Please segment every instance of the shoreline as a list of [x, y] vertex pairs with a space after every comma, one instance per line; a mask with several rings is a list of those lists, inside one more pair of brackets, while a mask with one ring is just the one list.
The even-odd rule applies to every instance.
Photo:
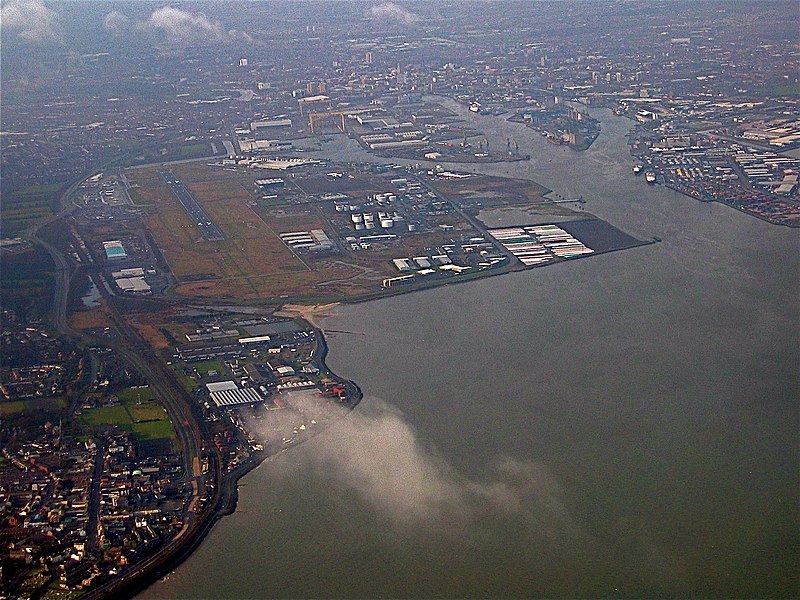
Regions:
[[[145, 565], [137, 567], [143, 571], [130, 573], [131, 579], [111, 580], [97, 588], [91, 590], [82, 598], [96, 600], [109, 597], [132, 598], [173, 571], [192, 555], [211, 532], [218, 521], [234, 513], [238, 505], [240, 480], [264, 462], [327, 431], [326, 427], [311, 431], [289, 447], [277, 447], [271, 451], [263, 451], [253, 455], [251, 459], [230, 472], [222, 474], [220, 485], [220, 497], [216, 505], [199, 525], [187, 532], [185, 539], [173, 539], [162, 547], [163, 556], [156, 555], [145, 560]], [[328, 368], [326, 361], [329, 349], [323, 330], [315, 319], [330, 315], [329, 311], [339, 303], [316, 305], [286, 305], [277, 313], [286, 309], [286, 316], [302, 319], [313, 327], [318, 338], [317, 355], [312, 362], [331, 377], [351, 390], [352, 394], [345, 406], [347, 410], [333, 421], [347, 416], [364, 398], [363, 392], [357, 383], [339, 376]]]
[[[132, 598], [173, 571], [189, 558], [211, 532], [218, 521], [234, 513], [238, 505], [240, 481], [264, 462], [292, 448], [282, 447], [270, 452], [263, 451], [254, 456], [251, 460], [229, 473], [223, 474], [220, 500], [207, 519], [199, 526], [189, 533], [187, 539], [177, 543], [167, 556], [153, 558], [154, 566], [139, 574], [134, 580], [92, 590], [85, 598], [101, 598], [113, 593], [122, 598]], [[320, 320], [332, 316], [332, 311], [344, 302], [305, 305], [299, 304], [286, 304], [274, 314], [278, 316], [300, 319], [308, 323], [316, 330], [319, 342], [318, 353], [314, 363], [332, 377], [354, 390], [353, 398], [346, 405], [348, 411], [337, 418], [342, 418], [358, 406], [363, 399], [363, 392], [357, 383], [339, 376], [329, 369], [326, 362], [329, 349]], [[570, 260], [655, 244], [658, 240], [643, 241], [639, 239], [639, 244], [630, 247], [612, 249], [574, 258]], [[298, 446], [325, 432], [324, 428], [309, 433], [292, 446]], [[494, 275], [530, 270], [549, 265], [541, 265], [519, 268]], [[408, 289], [399, 293], [408, 293], [422, 291], [421, 289]], [[380, 298], [355, 300], [354, 304]], [[464, 283], [475, 279], [466, 279], [459, 282]]]
[[[291, 448], [291, 446], [272, 448], [256, 453], [247, 461], [229, 473], [223, 473], [219, 485], [219, 499], [195, 528], [186, 532], [184, 536], [167, 543], [148, 561], [130, 574], [130, 581], [110, 581], [94, 590], [90, 590], [84, 597], [101, 599], [112, 596], [124, 598], [132, 598], [174, 571], [193, 554], [223, 517], [233, 514], [238, 506], [240, 481], [264, 462]], [[558, 264], [573, 260], [658, 243], [658, 239], [648, 240], [639, 240], [632, 246], [609, 249], [569, 259], [557, 260], [543, 265], [527, 266], [513, 262], [503, 267], [446, 281], [403, 286], [356, 298], [311, 301], [307, 304], [302, 304], [303, 300], [288, 298], [274, 314], [283, 317], [297, 319], [311, 325], [318, 333], [318, 352], [314, 362], [335, 379], [349, 385], [354, 392], [351, 399], [346, 405], [347, 409], [338, 418], [344, 417], [363, 400], [363, 393], [356, 383], [338, 376], [328, 368], [326, 362], [328, 347], [324, 329], [321, 324], [324, 319], [333, 315], [341, 304], [355, 304], [432, 289], [437, 287], [470, 282], [486, 278]], [[299, 445], [327, 431], [327, 427], [319, 430], [310, 431], [292, 446]], [[608, 222], [603, 219], [594, 217], [601, 221]]]
[[707, 199], [699, 198], [691, 193], [671, 183], [661, 183], [665, 187], [679, 193], [698, 202], [710, 204], [715, 203], [726, 207], [760, 220], [771, 225], [785, 227], [791, 229], [796, 229], [800, 228], [800, 222], [796, 223], [786, 223], [773, 220], [763, 215], [754, 213], [740, 207], [722, 201], [717, 199]]

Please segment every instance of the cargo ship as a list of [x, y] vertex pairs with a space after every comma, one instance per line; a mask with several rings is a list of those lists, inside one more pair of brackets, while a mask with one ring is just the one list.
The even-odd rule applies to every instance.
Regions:
[[645, 179], [647, 183], [651, 185], [655, 184], [656, 180], [656, 175], [653, 171], [649, 171], [645, 173]]

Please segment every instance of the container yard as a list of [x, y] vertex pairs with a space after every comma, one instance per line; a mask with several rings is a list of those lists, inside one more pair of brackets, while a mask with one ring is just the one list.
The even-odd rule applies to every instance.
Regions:
[[542, 266], [560, 259], [570, 259], [635, 247], [651, 243], [639, 240], [623, 232], [604, 221], [594, 218], [551, 224], [525, 225], [488, 229], [487, 232], [526, 267]]
[[540, 266], [558, 258], [567, 259], [592, 254], [594, 251], [557, 225], [547, 224], [541, 225], [494, 229], [490, 229], [489, 233], [521, 262], [527, 267]]

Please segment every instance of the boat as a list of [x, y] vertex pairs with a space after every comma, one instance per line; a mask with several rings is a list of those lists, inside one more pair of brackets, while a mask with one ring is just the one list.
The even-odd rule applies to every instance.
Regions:
[[641, 164], [637, 164], [632, 168], [633, 172], [635, 175], [639, 175], [641, 174], [643, 170], [643, 166]]
[[655, 184], [656, 180], [656, 175], [653, 171], [649, 171], [645, 173], [645, 179], [647, 183], [651, 185]]

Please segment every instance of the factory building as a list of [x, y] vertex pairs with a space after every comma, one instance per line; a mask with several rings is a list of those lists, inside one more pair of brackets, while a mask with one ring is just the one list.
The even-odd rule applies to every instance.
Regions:
[[117, 240], [102, 242], [106, 257], [109, 260], [117, 260], [126, 259], [128, 256], [121, 241]]
[[255, 131], [263, 129], [281, 128], [293, 126], [290, 118], [283, 118], [281, 119], [266, 120], [251, 122], [250, 126], [251, 131]]
[[222, 382], [210, 383], [206, 384], [207, 389], [212, 400], [218, 407], [225, 407], [238, 406], [263, 402], [264, 398], [254, 388], [239, 388], [234, 381], [224, 381]]

